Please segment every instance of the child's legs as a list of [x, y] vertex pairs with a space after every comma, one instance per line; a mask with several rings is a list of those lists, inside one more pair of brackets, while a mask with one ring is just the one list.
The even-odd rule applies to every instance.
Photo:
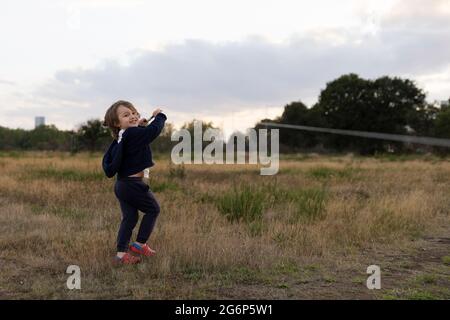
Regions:
[[119, 199], [120, 204], [122, 212], [122, 219], [118, 234], [117, 241], [117, 252], [128, 252], [128, 246], [133, 230], [137, 223], [138, 219], [138, 209], [124, 201]]
[[152, 192], [148, 190], [140, 196], [140, 200], [137, 205], [138, 209], [144, 213], [144, 215], [141, 222], [136, 240], [138, 242], [143, 243], [147, 242], [153, 230], [158, 216], [160, 212], [160, 207]]

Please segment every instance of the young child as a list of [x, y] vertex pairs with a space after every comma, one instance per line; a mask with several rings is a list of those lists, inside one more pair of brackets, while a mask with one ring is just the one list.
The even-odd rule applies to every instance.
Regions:
[[[102, 165], [106, 175], [112, 177], [117, 174], [114, 190], [122, 211], [122, 218], [117, 239], [117, 254], [114, 259], [114, 263], [135, 264], [141, 262], [140, 258], [130, 254], [127, 249], [142, 256], [151, 256], [157, 253], [146, 244], [154, 227], [156, 219], [160, 211], [160, 207], [149, 187], [143, 180], [144, 170], [154, 165], [149, 144], [161, 133], [167, 118], [158, 107], [153, 113], [154, 120], [146, 127], [147, 119], [139, 119], [140, 116], [135, 107], [128, 101], [118, 100], [106, 112], [103, 124], [109, 127], [115, 140], [110, 145], [102, 160]], [[130, 238], [138, 220], [138, 210], [144, 213], [135, 242], [129, 246]]]

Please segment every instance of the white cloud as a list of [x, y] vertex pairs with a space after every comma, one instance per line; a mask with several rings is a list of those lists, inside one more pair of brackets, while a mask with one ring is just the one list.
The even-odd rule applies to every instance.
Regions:
[[[0, 78], [17, 83], [20, 87], [0, 84], [2, 89], [8, 87], [2, 94], [3, 101], [16, 108], [8, 109], [8, 119], [0, 114], [0, 125], [14, 125], [21, 123], [23, 114], [37, 112], [54, 118], [57, 125], [67, 128], [93, 117], [102, 117], [107, 107], [115, 100], [127, 99], [144, 108], [163, 106], [172, 113], [176, 125], [196, 117], [224, 122], [225, 127], [242, 130], [268, 114], [267, 110], [281, 110], [286, 103], [300, 99], [311, 105], [327, 82], [345, 73], [354, 72], [369, 78], [385, 75], [406, 76], [417, 80], [429, 93], [429, 98], [441, 100], [450, 95], [446, 89], [450, 64], [450, 11], [448, 1], [400, 1], [332, 1], [320, 0], [312, 7], [309, 2], [288, 1], [278, 2], [268, 1], [222, 2], [213, 4], [209, 1], [177, 2], [156, 2], [80, 1], [80, 31], [74, 32], [64, 31], [57, 51], [59, 57], [53, 57], [51, 40], [43, 43], [49, 49], [37, 51], [36, 61], [24, 61], [24, 70], [36, 67], [46, 80], [38, 86], [30, 82], [25, 89], [23, 82], [0, 74]], [[11, 52], [3, 52], [4, 58], [11, 60], [18, 48], [16, 43]], [[53, 71], [53, 77], [43, 76], [45, 67]], [[15, 69], [14, 64], [7, 64], [6, 73]], [[49, 54], [44, 60], [42, 54]]]

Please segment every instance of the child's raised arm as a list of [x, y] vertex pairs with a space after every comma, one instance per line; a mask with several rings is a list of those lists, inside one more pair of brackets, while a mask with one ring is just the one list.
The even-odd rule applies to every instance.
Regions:
[[131, 143], [140, 145], [145, 144], [149, 144], [159, 135], [163, 129], [167, 118], [165, 114], [160, 111], [162, 110], [158, 108], [152, 113], [155, 118], [148, 126], [144, 127], [131, 127], [126, 130], [128, 139], [134, 141]]

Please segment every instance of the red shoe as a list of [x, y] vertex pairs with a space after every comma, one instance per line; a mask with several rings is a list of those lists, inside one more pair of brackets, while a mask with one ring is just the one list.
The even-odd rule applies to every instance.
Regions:
[[133, 252], [146, 256], [152, 256], [156, 254], [156, 251], [152, 249], [146, 244], [145, 244], [141, 246], [135, 242], [131, 245], [130, 246], [130, 250]]
[[128, 253], [124, 253], [126, 254], [121, 258], [120, 258], [117, 256], [115, 256], [113, 263], [116, 264], [124, 264], [129, 265], [136, 264], [141, 262], [141, 259], [138, 257], [136, 257]]

